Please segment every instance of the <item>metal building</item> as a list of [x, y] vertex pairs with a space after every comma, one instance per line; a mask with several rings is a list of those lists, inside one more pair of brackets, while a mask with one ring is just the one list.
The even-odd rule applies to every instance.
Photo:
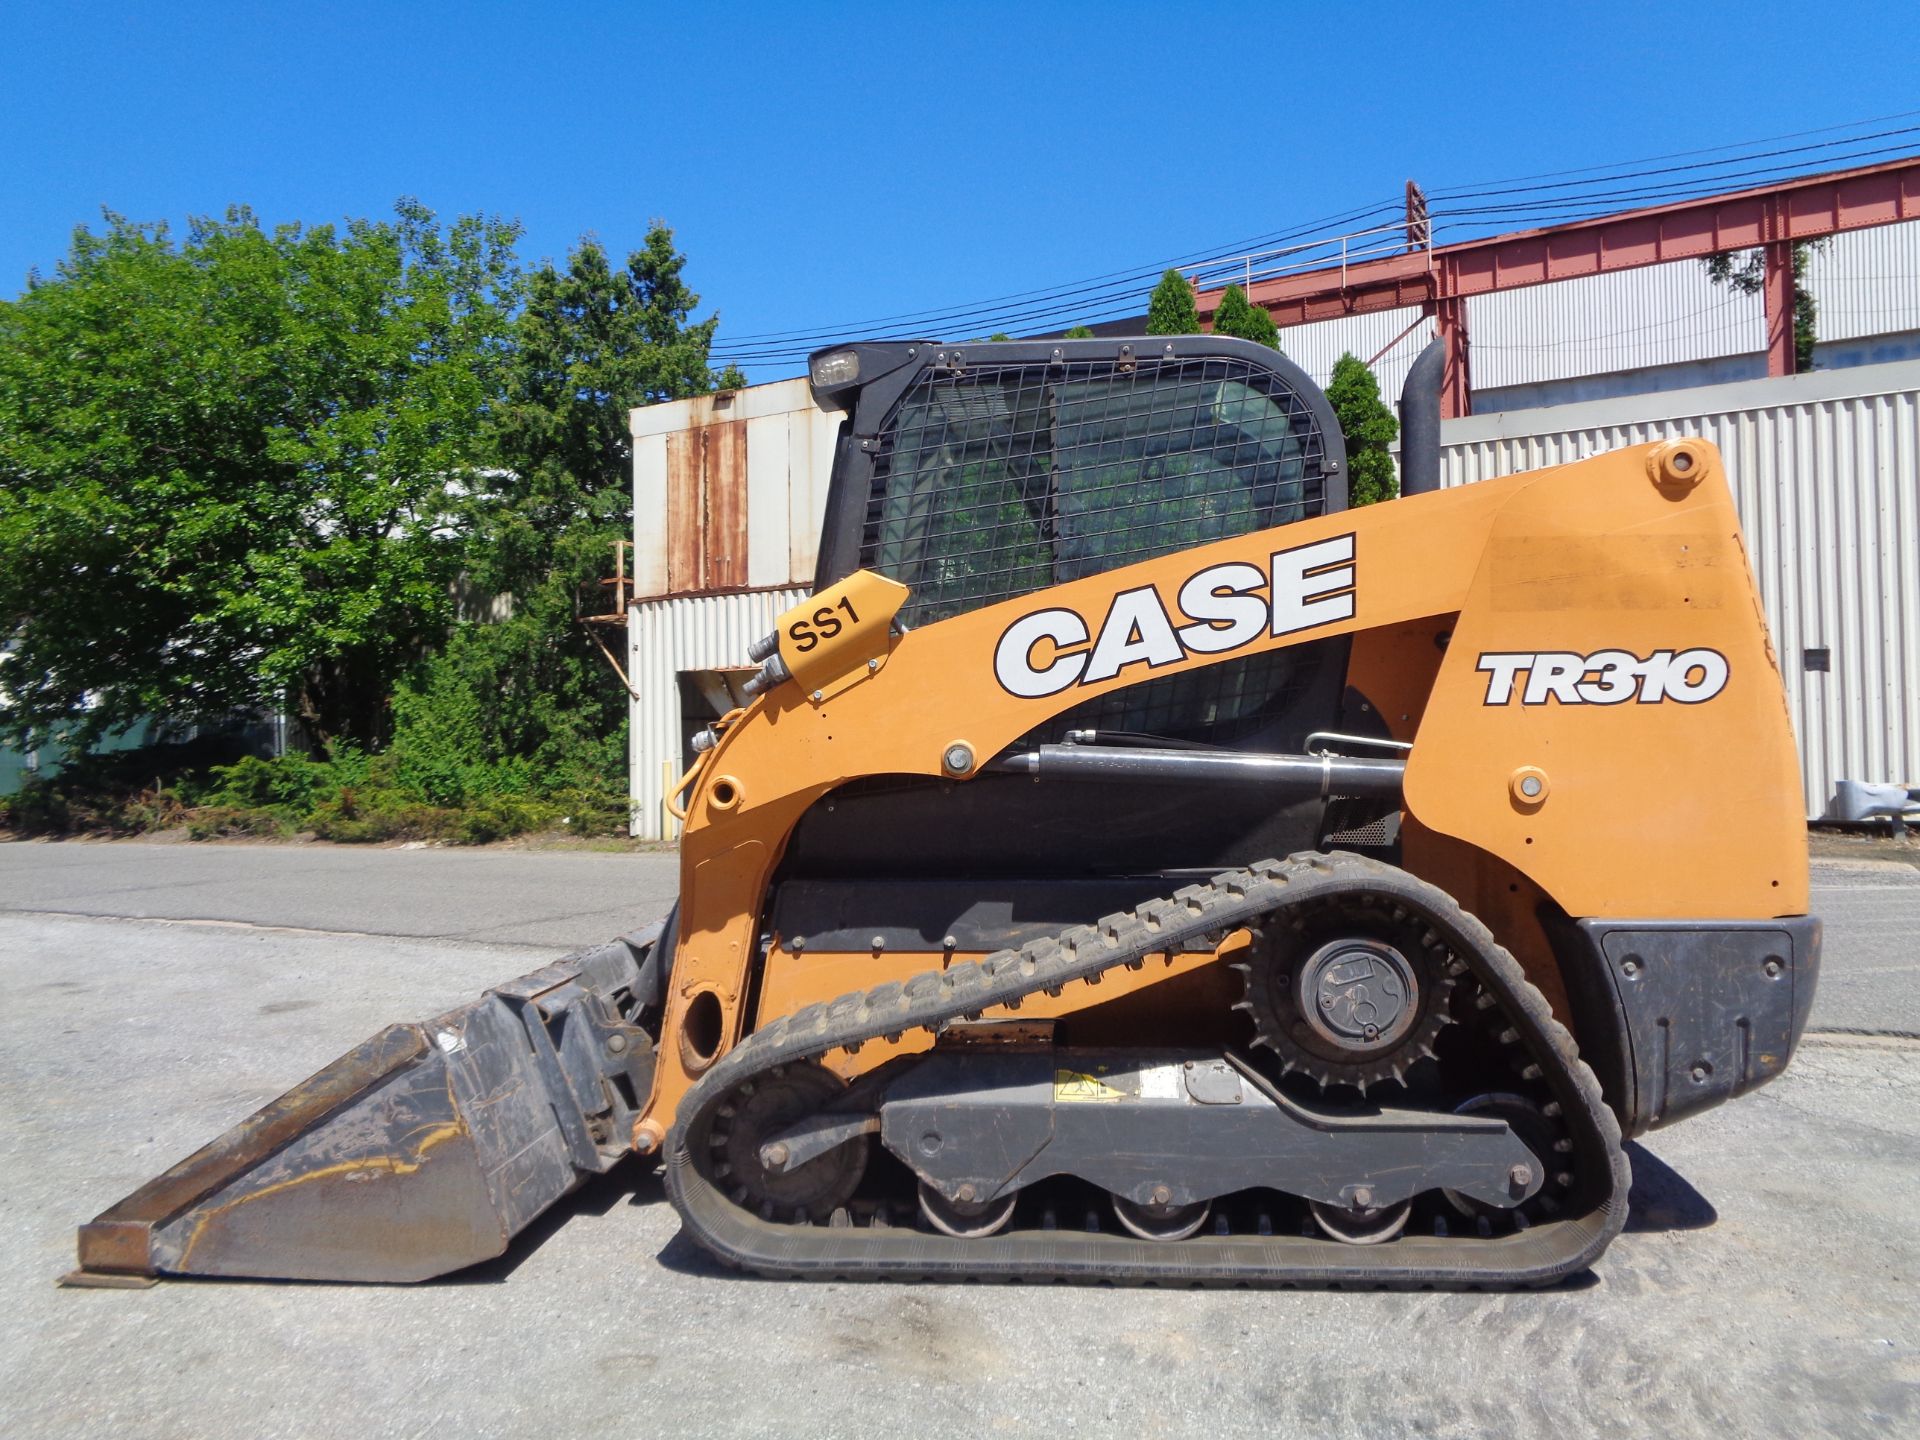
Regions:
[[[1759, 303], [1762, 374], [1779, 377], [1806, 369], [1798, 332], [1801, 292], [1822, 300], [1822, 286], [1874, 343], [1827, 363], [1876, 363], [1913, 354], [1879, 342], [1901, 332], [1901, 310], [1910, 326], [1920, 278], [1900, 263], [1920, 214], [1920, 154], [1858, 167], [1777, 178], [1750, 189], [1679, 198], [1612, 213], [1564, 218], [1543, 227], [1436, 245], [1423, 196], [1410, 184], [1403, 244], [1382, 240], [1379, 229], [1270, 252], [1205, 261], [1193, 270], [1201, 321], [1211, 318], [1229, 283], [1244, 281], [1248, 298], [1304, 349], [1330, 342], [1296, 334], [1312, 323], [1349, 321], [1390, 310], [1412, 317], [1407, 329], [1381, 346], [1352, 352], [1369, 364], [1382, 363], [1426, 321], [1442, 343], [1441, 409], [1447, 419], [1476, 414], [1478, 391], [1510, 405], [1546, 403], [1745, 377], [1738, 373], [1671, 375], [1617, 356], [1609, 363], [1577, 358], [1579, 350], [1609, 340], [1629, 354], [1669, 345], [1673, 363], [1744, 359], [1741, 315], [1708, 317], [1718, 302], [1686, 308], [1687, 290], [1704, 302], [1702, 263], [1735, 256]], [[1578, 377], [1611, 376], [1600, 391], [1499, 395], [1472, 361], [1476, 344], [1490, 344], [1496, 357], [1504, 344], [1520, 368], [1508, 385], [1534, 386], [1562, 363]], [[1622, 277], [1645, 268], [1658, 276], [1638, 286]], [[1679, 287], [1646, 307], [1647, 288]]]
[[[1712, 283], [1700, 261], [1691, 259], [1489, 293], [1464, 301], [1471, 338], [1472, 414], [1762, 378], [1768, 374], [1764, 299]], [[1920, 358], [1920, 221], [1833, 234], [1809, 255], [1806, 287], [1817, 303], [1815, 370]], [[1411, 361], [1433, 333], [1418, 307], [1409, 305], [1287, 327], [1280, 331], [1281, 349], [1323, 386], [1344, 352], [1372, 362], [1383, 394], [1397, 396]]]

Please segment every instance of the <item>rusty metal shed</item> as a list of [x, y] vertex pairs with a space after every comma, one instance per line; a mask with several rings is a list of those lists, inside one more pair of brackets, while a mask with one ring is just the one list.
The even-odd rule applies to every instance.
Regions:
[[840, 414], [817, 407], [804, 378], [641, 408], [632, 412], [635, 514], [627, 673], [633, 691], [629, 746], [635, 836], [672, 839], [674, 825], [663, 804], [666, 791], [691, 757], [687, 744], [692, 732], [737, 699], [749, 643], [771, 630], [776, 614], [799, 601], [810, 587]]

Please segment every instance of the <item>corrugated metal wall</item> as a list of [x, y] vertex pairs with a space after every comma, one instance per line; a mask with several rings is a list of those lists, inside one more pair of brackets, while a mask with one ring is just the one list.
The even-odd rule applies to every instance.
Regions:
[[1700, 262], [1685, 261], [1534, 286], [1472, 298], [1467, 304], [1471, 381], [1476, 390], [1658, 366], [1765, 350], [1764, 300], [1712, 284]]
[[[1745, 296], [1711, 284], [1698, 262], [1682, 262], [1541, 285], [1474, 298], [1468, 302], [1471, 384], [1478, 391], [1764, 351], [1764, 308], [1760, 296]], [[1418, 308], [1410, 307], [1286, 328], [1280, 332], [1281, 349], [1324, 386], [1339, 355], [1349, 352], [1368, 360], [1419, 316]], [[1374, 367], [1384, 397], [1397, 399], [1408, 367], [1434, 331], [1430, 322], [1419, 326]]]
[[786, 588], [719, 595], [674, 597], [637, 602], [629, 610], [628, 676], [639, 697], [631, 703], [629, 738], [631, 795], [636, 810], [631, 833], [645, 839], [673, 838], [678, 830], [663, 808], [664, 793], [681, 774], [684, 742], [680, 674], [685, 671], [748, 668], [747, 646], [772, 630], [777, 616], [806, 597], [806, 588]]
[[1394, 343], [1406, 328], [1422, 318], [1419, 307], [1408, 307], [1296, 326], [1280, 331], [1281, 350], [1323, 388], [1328, 384], [1334, 366], [1343, 353], [1352, 353], [1365, 362], [1391, 344], [1393, 348], [1373, 366], [1383, 396], [1391, 403], [1398, 398], [1407, 370], [1434, 332], [1430, 319]]
[[1818, 303], [1816, 332], [1821, 341], [1836, 341], [1920, 329], [1920, 221], [1840, 234], [1808, 258], [1806, 285]]
[[[1700, 436], [1717, 444], [1724, 456], [1782, 670], [1801, 750], [1807, 814], [1821, 815], [1839, 778], [1920, 783], [1920, 361], [1474, 417], [1442, 424], [1444, 486], [1573, 461], [1606, 450], [1678, 435]], [[1810, 674], [1804, 667], [1805, 651], [1828, 649], [1831, 672]]]

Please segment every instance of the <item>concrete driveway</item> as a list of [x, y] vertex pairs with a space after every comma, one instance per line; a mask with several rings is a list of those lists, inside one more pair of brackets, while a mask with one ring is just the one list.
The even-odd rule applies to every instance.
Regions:
[[77, 1224], [389, 1020], [427, 1015], [553, 955], [653, 919], [673, 891], [673, 856], [242, 847], [0, 844], [0, 1326], [0, 1434], [45, 1436], [555, 1436], [612, 1429], [683, 1436], [965, 1434], [1661, 1435], [1920, 1434], [1920, 954], [1920, 870], [1869, 863], [1817, 866], [1817, 909], [1829, 919], [1827, 965], [1811, 1038], [1786, 1077], [1750, 1098], [1635, 1145], [1634, 1220], [1591, 1278], [1549, 1294], [1377, 1294], [809, 1285], [742, 1280], [717, 1271], [684, 1240], [652, 1174], [621, 1172], [575, 1196], [496, 1265], [420, 1289], [171, 1282], [146, 1292], [56, 1290]]

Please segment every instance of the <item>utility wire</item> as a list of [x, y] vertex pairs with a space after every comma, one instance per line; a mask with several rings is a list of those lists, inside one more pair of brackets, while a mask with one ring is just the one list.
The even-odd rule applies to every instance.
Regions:
[[1839, 124], [1727, 144], [1597, 165], [1504, 179], [1465, 182], [1466, 186], [1519, 184], [1527, 181], [1557, 179], [1564, 176], [1588, 174], [1629, 165], [1650, 165], [1669, 160], [1748, 149], [1755, 145], [1770, 144], [1920, 116], [1920, 110], [1909, 110]]
[[[1920, 125], [1891, 129], [1803, 146], [1738, 155], [1719, 160], [1602, 175], [1585, 180], [1478, 190], [1435, 191], [1429, 200], [1450, 200], [1484, 198], [1588, 187], [1613, 181], [1725, 168], [1731, 165], [1853, 145], [1890, 137], [1920, 133]], [[1802, 163], [1827, 165], [1842, 157], [1826, 157]]]
[[[729, 344], [796, 339], [855, 332], [866, 326], [894, 325], [914, 321], [982, 315], [1023, 300], [1049, 300], [1068, 295], [1090, 293], [1161, 276], [1167, 268], [1187, 268], [1216, 261], [1224, 252], [1216, 247], [1173, 259], [1154, 266], [1114, 272], [1071, 283], [1066, 287], [1046, 287], [982, 302], [970, 302], [966, 309], [941, 308], [882, 317], [823, 328], [757, 333], [735, 337]], [[1350, 225], [1386, 213], [1397, 213], [1402, 203], [1399, 199], [1343, 212], [1288, 230], [1241, 242], [1247, 251], [1268, 248], [1329, 231], [1329, 227]]]
[[[1492, 233], [1516, 223], [1536, 226], [1591, 218], [1641, 203], [1698, 198], [1739, 180], [1776, 181], [1811, 168], [1898, 154], [1907, 147], [1888, 146], [1833, 155], [1822, 152], [1920, 133], [1920, 125], [1894, 127], [1805, 145], [1755, 151], [1754, 146], [1844, 131], [1920, 115], [1918, 110], [1758, 140], [1497, 182], [1480, 182], [1484, 188], [1457, 187], [1431, 192], [1434, 200], [1451, 201], [1537, 195], [1544, 198], [1481, 206], [1435, 205], [1429, 216], [1435, 234]], [[753, 334], [730, 338], [712, 347], [715, 361], [762, 365], [798, 362], [814, 349], [854, 339], [907, 339], [953, 330], [1034, 330], [1068, 318], [1086, 324], [1140, 313], [1140, 286], [1171, 268], [1184, 269], [1202, 284], [1229, 283], [1255, 258], [1298, 257], [1282, 269], [1300, 269], [1314, 250], [1329, 249], [1343, 237], [1331, 227], [1350, 227], [1400, 212], [1399, 199], [1334, 214], [1313, 222], [1246, 241], [1223, 254], [1220, 248], [1193, 253], [1159, 265], [1110, 272], [1062, 286], [1042, 287], [989, 300], [825, 327]], [[1692, 164], [1658, 165], [1652, 163], [1711, 154], [1724, 158]], [[1727, 167], [1778, 159], [1781, 164], [1731, 171]], [[1587, 175], [1589, 179], [1536, 184], [1572, 175]], [[1685, 174], [1693, 178], [1662, 181], [1659, 177]], [[1658, 182], [1639, 186], [1625, 184], [1636, 179]]]
[[[1431, 212], [1437, 216], [1516, 215], [1571, 206], [1610, 202], [1614, 207], [1649, 200], [1691, 198], [1716, 192], [1732, 181], [1753, 179], [1762, 183], [1790, 178], [1805, 171], [1805, 166], [1787, 165], [1730, 172], [1709, 178], [1700, 178], [1615, 190], [1596, 190], [1575, 196], [1559, 196], [1535, 201], [1510, 201], [1497, 206], [1437, 208]], [[1877, 158], [1908, 152], [1910, 145], [1898, 145], [1855, 151], [1825, 158], [1820, 164]], [[1920, 133], [1920, 126], [1894, 133]]]
[[[971, 328], [1033, 328], [1054, 319], [1103, 320], [1114, 314], [1138, 313], [1139, 299], [1134, 284], [1161, 272], [1158, 267], [1130, 273], [1116, 283], [1094, 284], [1051, 291], [1025, 292], [1042, 303], [1006, 303], [905, 317], [918, 323], [897, 333], [878, 333], [883, 327], [877, 323], [826, 332], [788, 332], [794, 337], [783, 344], [772, 335], [758, 345], [743, 339], [715, 348], [716, 357], [752, 363], [798, 358], [811, 349], [847, 338], [915, 338], [934, 330], [971, 323]], [[1593, 191], [1583, 196], [1561, 196], [1539, 201], [1515, 201], [1502, 205], [1435, 210], [1436, 234], [1469, 228], [1486, 229], [1515, 221], [1535, 224], [1589, 218], [1638, 202], [1675, 199], [1712, 190], [1734, 179], [1784, 177], [1793, 167], [1770, 167], [1627, 190]], [[1229, 281], [1237, 276], [1244, 256], [1202, 262], [1195, 279]], [[1900, 147], [1883, 147], [1832, 158], [1854, 160], [1895, 153]], [[1317, 248], [1330, 248], [1338, 236], [1296, 246], [1291, 253], [1305, 254]], [[1370, 217], [1396, 208], [1391, 204], [1351, 213]], [[1301, 231], [1270, 237], [1276, 240], [1294, 239]]]
[[[1071, 287], [1051, 292], [1035, 292], [1040, 299], [1022, 304], [987, 304], [965, 309], [931, 312], [816, 332], [790, 332], [787, 337], [742, 338], [713, 346], [714, 359], [757, 361], [805, 354], [824, 345], [857, 339], [926, 338], [930, 332], [958, 328], [976, 331], [1034, 327], [1042, 321], [1057, 318], [1089, 320], [1139, 313], [1142, 284], [1159, 277], [1165, 268], [1182, 268], [1177, 261], [1173, 267], [1161, 266], [1144, 269], [1114, 283]], [[1332, 246], [1340, 237], [1332, 234], [1316, 245], [1301, 246], [1302, 250]], [[1309, 232], [1303, 230], [1271, 237], [1277, 240], [1299, 240]], [[1397, 201], [1361, 215], [1399, 209]], [[1227, 263], [1209, 260], [1201, 265], [1202, 271]]]

